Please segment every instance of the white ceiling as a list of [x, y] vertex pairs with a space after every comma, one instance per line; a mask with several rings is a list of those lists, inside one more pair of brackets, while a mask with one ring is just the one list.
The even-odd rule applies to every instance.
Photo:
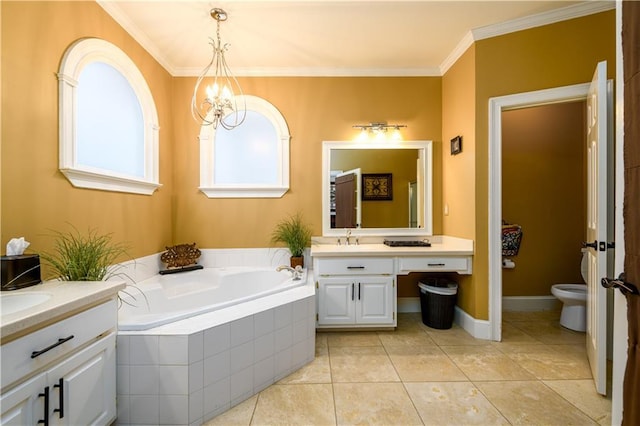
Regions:
[[312, 76], [394, 76], [403, 75], [418, 76], [441, 75], [473, 41], [493, 36], [614, 8], [615, 1], [551, 1], [529, 0], [507, 1], [456, 0], [434, 1], [297, 0], [273, 1], [266, 0], [196, 1], [136, 0], [132, 1], [98, 0], [99, 4], [109, 13], [174, 76], [195, 76], [208, 63], [211, 53], [207, 38], [215, 35], [215, 22], [208, 13], [212, 7], [224, 8], [229, 19], [221, 24], [221, 39], [231, 45], [226, 57], [230, 67], [236, 75], [291, 76], [295, 75]]

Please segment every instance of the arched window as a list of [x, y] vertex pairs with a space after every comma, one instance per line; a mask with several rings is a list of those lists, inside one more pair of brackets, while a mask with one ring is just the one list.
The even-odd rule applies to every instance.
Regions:
[[286, 122], [278, 110], [269, 102], [259, 97], [244, 95], [247, 111], [245, 121], [231, 131], [219, 126], [216, 130], [211, 126], [202, 126], [200, 134], [200, 190], [210, 198], [279, 198], [289, 189], [289, 144], [290, 136]]
[[159, 130], [157, 113], [150, 90], [143, 76], [129, 57], [116, 46], [104, 40], [90, 38], [77, 41], [65, 52], [58, 75], [59, 83], [60, 144], [59, 169], [75, 187], [151, 195], [160, 185], [158, 169], [158, 134]]

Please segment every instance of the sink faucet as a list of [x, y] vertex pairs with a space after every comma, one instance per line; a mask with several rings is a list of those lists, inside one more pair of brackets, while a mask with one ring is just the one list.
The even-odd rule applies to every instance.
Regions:
[[290, 266], [286, 265], [281, 265], [276, 268], [276, 271], [279, 272], [283, 270], [286, 270], [292, 273], [292, 276], [293, 280], [301, 280], [303, 270], [301, 266], [299, 265], [294, 268]]
[[346, 232], [346, 245], [350, 245], [350, 239], [351, 233], [351, 229], [347, 229]]

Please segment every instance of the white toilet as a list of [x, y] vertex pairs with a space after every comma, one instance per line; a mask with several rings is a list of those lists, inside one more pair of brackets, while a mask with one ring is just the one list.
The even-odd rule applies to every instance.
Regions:
[[[561, 313], [560, 323], [562, 326], [575, 331], [586, 332], [586, 314], [587, 288], [587, 284], [556, 284], [551, 286], [551, 293], [563, 303], [563, 307]], [[584, 281], [586, 282], [587, 268], [587, 249], [582, 249], [581, 273]]]

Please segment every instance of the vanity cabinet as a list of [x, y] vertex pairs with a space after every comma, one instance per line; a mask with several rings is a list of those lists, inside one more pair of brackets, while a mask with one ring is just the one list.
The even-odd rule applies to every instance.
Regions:
[[318, 328], [363, 327], [396, 327], [396, 302], [395, 281], [393, 259], [383, 258], [324, 258], [313, 260], [317, 278]]
[[108, 425], [116, 418], [115, 389], [116, 363], [115, 350], [117, 315], [117, 305], [114, 299], [33, 332], [2, 345], [2, 386], [0, 423], [4, 425]]

